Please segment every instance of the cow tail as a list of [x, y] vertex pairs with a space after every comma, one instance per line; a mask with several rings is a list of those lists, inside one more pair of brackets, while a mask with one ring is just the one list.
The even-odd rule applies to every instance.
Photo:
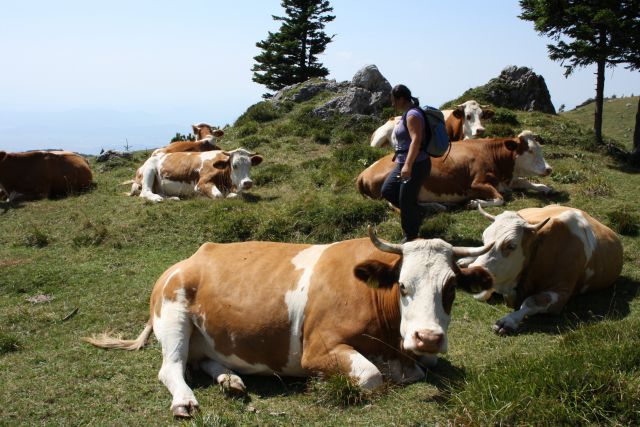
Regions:
[[104, 333], [97, 336], [87, 337], [81, 338], [85, 341], [97, 347], [108, 349], [138, 350], [144, 347], [153, 329], [153, 325], [150, 319], [145, 328], [135, 340], [125, 340], [112, 336], [107, 333]]
[[134, 180], [128, 180], [123, 182], [122, 182], [118, 185], [129, 185], [134, 183], [136, 181]]

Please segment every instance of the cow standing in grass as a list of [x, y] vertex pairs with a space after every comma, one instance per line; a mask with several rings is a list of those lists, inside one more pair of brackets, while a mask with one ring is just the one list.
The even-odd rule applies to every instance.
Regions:
[[556, 205], [550, 205], [543, 208], [528, 208], [517, 212], [509, 211], [493, 216], [480, 209], [481, 213], [493, 222], [483, 233], [483, 243], [493, 245], [491, 250], [471, 262], [464, 262], [472, 268], [484, 268], [492, 277], [492, 287], [478, 295], [477, 299], [487, 300], [493, 291], [503, 295], [508, 305], [516, 310], [496, 322], [494, 329], [499, 335], [516, 331], [525, 317], [538, 313], [559, 313], [572, 296], [611, 287], [620, 274], [623, 262], [623, 248], [619, 238], [614, 232], [582, 210]]
[[427, 240], [419, 239], [400, 245], [380, 241], [370, 228], [370, 239], [359, 239], [320, 245], [256, 242], [221, 244], [206, 243], [191, 257], [174, 265], [160, 276], [151, 294], [149, 322], [136, 340], [121, 340], [105, 335], [87, 340], [98, 347], [134, 350], [144, 346], [152, 330], [162, 346], [163, 362], [158, 376], [173, 395], [171, 408], [175, 416], [187, 417], [198, 404], [195, 395], [183, 378], [187, 364], [199, 366], [228, 392], [245, 393], [245, 386], [238, 374], [286, 375], [304, 377], [317, 373], [330, 374], [338, 372], [351, 377], [363, 388], [371, 389], [382, 384], [381, 365], [393, 380], [402, 383], [422, 379], [425, 373], [415, 360], [430, 364], [437, 362], [437, 354], [447, 351], [447, 332], [457, 285], [475, 291], [486, 288], [488, 277], [483, 269], [459, 269], [454, 262], [460, 257], [481, 255], [491, 247], [457, 248], [439, 239]]

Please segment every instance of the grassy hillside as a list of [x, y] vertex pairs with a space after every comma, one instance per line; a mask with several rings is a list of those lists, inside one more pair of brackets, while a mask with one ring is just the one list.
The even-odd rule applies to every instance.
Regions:
[[[243, 146], [262, 153], [266, 161], [252, 171], [256, 186], [240, 200], [195, 199], [154, 205], [121, 194], [127, 189], [117, 184], [130, 178], [148, 153], [136, 153], [134, 160], [93, 165], [96, 190], [62, 200], [47, 200], [18, 204], [0, 204], [0, 425], [172, 425], [169, 391], [156, 379], [162, 356], [156, 340], [140, 352], [100, 351], [80, 341], [81, 337], [109, 329], [134, 338], [147, 320], [149, 292], [158, 276], [172, 264], [189, 256], [205, 241], [229, 242], [255, 239], [294, 242], [328, 242], [366, 235], [366, 224], [377, 224], [381, 237], [397, 241], [401, 236], [398, 217], [383, 202], [366, 200], [356, 194], [354, 180], [358, 173], [386, 152], [368, 147], [369, 134], [387, 118], [335, 117], [326, 123], [311, 117], [309, 111], [328, 96], [323, 93], [303, 104], [283, 104], [278, 110], [266, 102], [253, 105], [226, 134], [222, 142], [228, 148]], [[493, 322], [510, 311], [502, 304], [482, 304], [458, 292], [449, 333], [450, 351], [424, 381], [404, 387], [392, 386], [372, 396], [364, 396], [360, 404], [343, 407], [330, 398], [339, 393], [326, 384], [273, 377], [244, 377], [251, 401], [226, 400], [204, 375], [195, 372], [191, 377], [202, 413], [187, 425], [209, 426], [252, 425], [416, 425], [452, 422], [459, 425], [583, 424], [636, 425], [640, 423], [640, 298], [640, 245], [637, 197], [640, 175], [592, 147], [593, 133], [567, 117], [499, 110], [488, 130], [495, 135], [516, 133], [526, 128], [539, 132], [546, 143], [544, 152], [555, 173], [541, 180], [559, 191], [550, 197], [518, 192], [508, 196], [506, 208], [514, 210], [557, 202], [586, 210], [601, 221], [624, 233], [625, 263], [622, 275], [610, 291], [578, 297], [561, 316], [538, 316], [527, 321], [521, 334], [503, 339], [490, 332]], [[487, 223], [477, 212], [459, 210], [427, 218], [420, 232], [425, 237], [441, 237], [454, 244], [477, 244]], [[34, 304], [26, 299], [43, 294], [55, 298], [50, 302]]]
[[[635, 118], [638, 106], [638, 96], [633, 97], [627, 97], [605, 100], [603, 111], [603, 134], [605, 138], [610, 138], [621, 144], [628, 150], [632, 149], [633, 135], [635, 124]], [[562, 116], [570, 118], [586, 128], [592, 128], [594, 119], [595, 107], [595, 103], [590, 103], [586, 105], [561, 114]]]

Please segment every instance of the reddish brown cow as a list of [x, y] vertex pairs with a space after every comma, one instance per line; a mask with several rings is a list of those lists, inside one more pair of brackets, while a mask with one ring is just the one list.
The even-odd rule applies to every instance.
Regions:
[[[542, 184], [531, 183], [519, 177], [526, 176], [548, 176], [552, 170], [543, 158], [539, 144], [531, 132], [525, 130], [516, 138], [502, 138], [459, 141], [452, 145], [448, 155], [438, 158], [432, 158], [431, 172], [424, 182], [418, 198], [419, 203], [437, 203], [462, 202], [471, 199], [473, 207], [479, 203], [483, 206], [500, 205], [504, 202], [499, 190], [507, 190], [519, 188], [544, 192], [548, 192], [552, 189]], [[395, 165], [392, 160], [393, 155], [389, 154], [373, 164], [357, 177], [357, 190], [365, 196], [375, 199], [382, 199], [381, 190], [382, 184]]]
[[63, 151], [35, 151], [14, 153], [0, 152], [0, 189], [4, 191], [10, 200], [15, 200], [21, 198], [38, 198], [60, 196], [90, 188], [92, 180], [92, 173], [88, 163], [83, 157], [74, 153]]
[[205, 123], [196, 124], [192, 125], [193, 131], [197, 138], [197, 141], [180, 141], [174, 142], [164, 147], [154, 150], [151, 156], [163, 153], [190, 152], [201, 152], [217, 150], [222, 150], [215, 142], [215, 138], [219, 138], [224, 135], [224, 131], [213, 127]]

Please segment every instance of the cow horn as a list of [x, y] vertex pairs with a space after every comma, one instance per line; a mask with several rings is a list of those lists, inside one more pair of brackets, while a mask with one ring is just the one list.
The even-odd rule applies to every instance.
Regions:
[[370, 239], [375, 246], [381, 251], [386, 252], [397, 254], [402, 254], [402, 245], [398, 244], [393, 244], [389, 242], [382, 240], [378, 238], [374, 229], [370, 224], [368, 227], [368, 234]]
[[457, 259], [467, 257], [477, 257], [489, 251], [493, 246], [495, 242], [492, 242], [480, 248], [470, 247], [453, 247], [452, 252], [453, 250], [453, 257]]
[[479, 203], [478, 206], [478, 210], [483, 216], [492, 221], [495, 221], [495, 216], [492, 215], [485, 211]]
[[534, 232], [538, 232], [551, 218], [550, 217], [536, 224], [526, 224], [525, 227], [527, 229]]
[[481, 110], [482, 109], [486, 109], [490, 108], [490, 105], [486, 104], [488, 105], [480, 105]]

